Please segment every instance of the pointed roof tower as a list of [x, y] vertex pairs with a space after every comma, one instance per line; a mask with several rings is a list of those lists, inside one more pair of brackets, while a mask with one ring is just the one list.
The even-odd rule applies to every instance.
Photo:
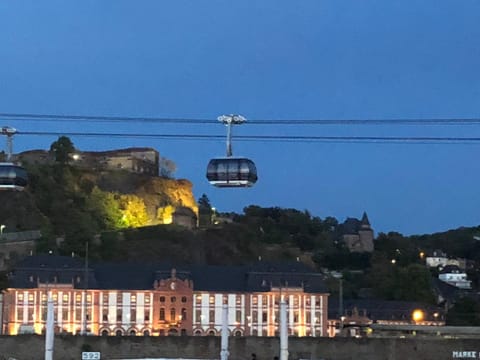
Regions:
[[366, 212], [364, 212], [361, 220], [361, 228], [370, 228], [371, 226]]

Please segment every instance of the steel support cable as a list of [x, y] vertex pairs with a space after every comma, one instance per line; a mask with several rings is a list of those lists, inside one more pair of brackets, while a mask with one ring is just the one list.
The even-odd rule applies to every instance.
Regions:
[[[448, 125], [480, 125], [480, 118], [417, 118], [377, 119], [373, 118], [371, 119], [271, 119], [254, 119], [248, 120], [248, 124], [253, 125], [326, 125], [345, 126], [360, 125], [377, 126], [388, 125], [425, 126]], [[141, 122], [170, 124], [218, 124], [217, 120], [201, 118], [180, 118], [158, 117], [136, 117], [114, 116], [98, 116], [76, 115], [41, 114], [0, 113], [0, 119], [7, 120], [21, 121], [66, 122], [70, 121], [95, 122]]]
[[[274, 141], [297, 142], [343, 142], [396, 143], [480, 143], [480, 137], [409, 137], [361, 136], [289, 136], [267, 135], [239, 135], [234, 138], [238, 141], [240, 140], [249, 141]], [[68, 136], [95, 137], [143, 138], [182, 140], [224, 140], [224, 135], [184, 134], [156, 134], [128, 133], [66, 132], [18, 131], [16, 135], [19, 136], [27, 135], [32, 136]]]

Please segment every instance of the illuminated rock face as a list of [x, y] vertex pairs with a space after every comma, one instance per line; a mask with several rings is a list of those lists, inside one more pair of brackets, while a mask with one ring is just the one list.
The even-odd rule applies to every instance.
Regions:
[[172, 216], [176, 209], [183, 207], [190, 208], [198, 217], [198, 207], [192, 191], [193, 184], [189, 181], [184, 179], [177, 180], [173, 179], [160, 178], [156, 177], [151, 179], [135, 191], [136, 195], [144, 199], [151, 225], [172, 223]]

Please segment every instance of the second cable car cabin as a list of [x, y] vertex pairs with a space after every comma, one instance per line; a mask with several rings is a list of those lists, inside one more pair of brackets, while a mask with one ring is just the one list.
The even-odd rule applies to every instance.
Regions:
[[27, 173], [24, 168], [9, 162], [8, 163], [0, 163], [0, 191], [22, 191], [27, 185]]
[[219, 187], [250, 187], [254, 185], [257, 180], [257, 172], [255, 164], [250, 159], [235, 157], [226, 157], [224, 158], [217, 158], [210, 160], [210, 161], [207, 167], [207, 180], [213, 185]]
[[0, 128], [0, 134], [7, 136], [7, 154], [6, 158], [7, 162], [0, 162], [0, 191], [22, 191], [27, 185], [28, 178], [26, 170], [22, 167], [11, 162], [12, 155], [13, 151], [13, 137], [18, 131], [14, 128], [5, 126]]

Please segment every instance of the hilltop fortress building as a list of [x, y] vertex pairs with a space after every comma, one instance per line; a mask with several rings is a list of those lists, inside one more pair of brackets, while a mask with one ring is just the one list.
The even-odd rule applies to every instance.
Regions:
[[[127, 148], [122, 149], [98, 152], [75, 152], [72, 156], [72, 163], [79, 167], [102, 170], [103, 169], [122, 169], [136, 173], [142, 173], [158, 177], [160, 169], [160, 161], [159, 152], [152, 148]], [[50, 152], [45, 150], [33, 150], [26, 151], [16, 155], [15, 159], [23, 163], [44, 164], [54, 163], [54, 159]]]

